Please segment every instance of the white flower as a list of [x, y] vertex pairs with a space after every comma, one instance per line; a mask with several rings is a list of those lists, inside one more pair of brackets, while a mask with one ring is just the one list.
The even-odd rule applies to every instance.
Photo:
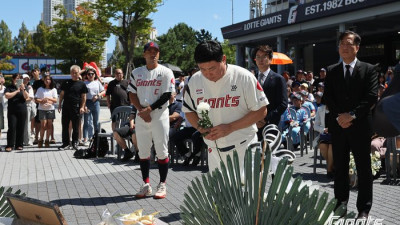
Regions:
[[200, 102], [200, 103], [197, 107], [197, 113], [200, 114], [203, 112], [208, 112], [210, 109], [210, 105], [208, 103], [204, 102]]

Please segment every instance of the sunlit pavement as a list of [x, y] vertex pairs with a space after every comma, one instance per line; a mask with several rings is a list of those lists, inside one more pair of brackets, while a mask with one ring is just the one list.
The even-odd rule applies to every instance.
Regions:
[[[139, 165], [130, 161], [126, 163], [122, 163], [117, 160], [115, 155], [108, 155], [104, 158], [94, 159], [75, 159], [73, 156], [74, 150], [59, 151], [57, 147], [61, 145], [61, 114], [56, 113], [55, 132], [57, 143], [49, 148], [25, 147], [23, 151], [0, 152], [0, 186], [12, 186], [15, 190], [20, 189], [29, 197], [53, 202], [59, 205], [64, 216], [69, 224], [96, 224], [100, 222], [103, 211], [107, 209], [112, 213], [121, 208], [130, 210], [143, 209], [146, 215], [157, 211], [161, 212], [157, 217], [161, 220], [170, 224], [181, 224], [180, 215], [180, 205], [182, 204], [187, 187], [194, 178], [198, 177], [206, 171], [206, 167], [187, 167], [174, 165], [170, 167], [167, 182], [167, 199], [156, 200], [151, 197], [143, 199], [137, 199], [133, 196], [139, 189], [142, 183]], [[383, 224], [397, 224], [400, 217], [400, 185], [383, 185], [384, 175], [379, 179], [374, 181], [374, 201], [370, 216], [383, 219]], [[333, 182], [328, 180], [325, 175], [325, 170], [323, 166], [318, 166], [317, 174], [313, 174], [312, 168], [313, 164], [313, 151], [305, 155], [297, 158], [293, 164], [296, 176], [300, 175], [306, 180], [311, 180], [320, 186], [320, 192], [327, 191], [331, 199], [333, 196]], [[159, 181], [158, 168], [153, 164], [150, 173], [151, 184], [154, 190]], [[348, 207], [350, 211], [358, 212], [355, 207], [356, 192], [352, 190]], [[101, 107], [100, 121], [109, 121], [110, 113], [107, 108]], [[5, 148], [7, 127], [2, 133], [0, 144]], [[109, 132], [112, 124], [107, 123], [102, 126]]]

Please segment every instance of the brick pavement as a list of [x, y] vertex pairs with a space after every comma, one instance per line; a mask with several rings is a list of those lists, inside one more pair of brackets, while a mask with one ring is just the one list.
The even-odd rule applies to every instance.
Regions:
[[[139, 188], [142, 182], [139, 165], [132, 162], [124, 163], [117, 162], [115, 155], [110, 155], [104, 158], [96, 159], [73, 159], [73, 151], [58, 151], [56, 146], [60, 145], [61, 137], [60, 114], [57, 113], [57, 118], [55, 122], [55, 133], [58, 144], [49, 148], [25, 147], [24, 151], [14, 151], [10, 153], [0, 152], [0, 186], [10, 186], [16, 189], [20, 189], [30, 197], [46, 201], [51, 201], [59, 205], [61, 210], [69, 224], [96, 224], [100, 222], [102, 213], [106, 209], [112, 212], [120, 208], [132, 210], [143, 208], [145, 213], [151, 213], [155, 211], [160, 211], [158, 218], [170, 224], [181, 224], [179, 213], [187, 187], [194, 178], [198, 177], [207, 170], [203, 167], [190, 168], [179, 166], [171, 166], [168, 176], [167, 183], [168, 197], [159, 201], [152, 198], [136, 199], [132, 196]], [[384, 224], [399, 224], [400, 212], [400, 185], [386, 185], [382, 184], [384, 177], [374, 181], [374, 201], [371, 216], [375, 218], [384, 218]], [[325, 177], [325, 171], [322, 167], [318, 168], [316, 176], [312, 172], [313, 155], [311, 151], [306, 155], [294, 161], [295, 175], [301, 175], [306, 180], [311, 180], [321, 186], [319, 190], [328, 192], [331, 198], [333, 195], [333, 182], [329, 182]], [[150, 173], [151, 184], [155, 188], [159, 179], [157, 166], [152, 166]], [[356, 191], [352, 191], [349, 206], [349, 210], [355, 211]], [[102, 107], [100, 121], [107, 121], [110, 115], [109, 111]], [[3, 132], [0, 143], [3, 147], [6, 143], [6, 128]], [[110, 124], [105, 124], [106, 131], [110, 131]]]

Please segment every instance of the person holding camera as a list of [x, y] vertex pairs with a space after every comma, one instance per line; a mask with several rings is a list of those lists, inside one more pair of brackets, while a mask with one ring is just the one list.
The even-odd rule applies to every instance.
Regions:
[[26, 122], [27, 110], [26, 101], [29, 97], [29, 95], [25, 88], [25, 86], [20, 78], [20, 74], [14, 74], [12, 77], [12, 83], [5, 88], [4, 94], [8, 102], [8, 112], [7, 116], [8, 120], [7, 145], [4, 151], [11, 152], [13, 149], [18, 150], [23, 150], [23, 142], [25, 122]]

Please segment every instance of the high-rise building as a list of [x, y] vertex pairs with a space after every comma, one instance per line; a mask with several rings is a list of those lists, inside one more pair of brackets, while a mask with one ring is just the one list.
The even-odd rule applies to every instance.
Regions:
[[[75, 11], [76, 8], [81, 4], [85, 2], [95, 3], [98, 0], [43, 0], [43, 18], [42, 18], [46, 25], [51, 26], [55, 24], [54, 18], [60, 18], [58, 15], [58, 11], [54, 11], [54, 6], [59, 5], [63, 5], [64, 7], [67, 11], [67, 17], [71, 17], [71, 11]], [[102, 58], [100, 62], [100, 67], [105, 68], [107, 65], [107, 53], [106, 42], [105, 44], [104, 51], [102, 55]]]
[[42, 13], [43, 18], [42, 19], [47, 26], [51, 26], [55, 24], [54, 18], [60, 18], [58, 15], [58, 11], [54, 10], [54, 7], [57, 5], [61, 5], [63, 4], [63, 0], [44, 0], [43, 3], [43, 15]]
[[68, 14], [66, 15], [69, 17], [71, 17], [71, 13], [69, 12], [74, 11], [75, 11], [76, 8], [81, 4], [85, 2], [95, 3], [98, 0], [62, 0], [65, 8], [66, 9]]

